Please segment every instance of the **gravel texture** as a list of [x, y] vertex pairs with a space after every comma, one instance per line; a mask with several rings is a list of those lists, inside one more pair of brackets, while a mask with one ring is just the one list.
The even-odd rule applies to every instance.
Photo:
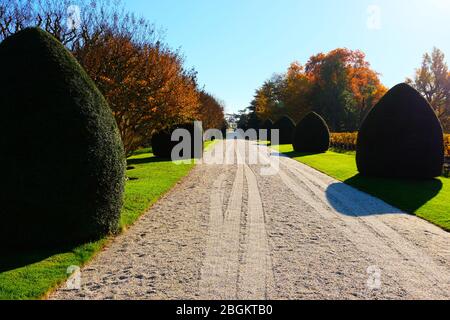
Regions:
[[[124, 234], [118, 237], [89, 264], [81, 270], [81, 290], [68, 290], [64, 285], [51, 295], [50, 299], [450, 299], [450, 234], [419, 218], [405, 214], [384, 202], [341, 183], [309, 167], [270, 151], [267, 147], [243, 140], [225, 140], [205, 155], [208, 161], [214, 160], [219, 164], [200, 164], [181, 182]], [[226, 164], [220, 164], [222, 154], [227, 154], [229, 159]], [[260, 161], [253, 161], [257, 154]]]

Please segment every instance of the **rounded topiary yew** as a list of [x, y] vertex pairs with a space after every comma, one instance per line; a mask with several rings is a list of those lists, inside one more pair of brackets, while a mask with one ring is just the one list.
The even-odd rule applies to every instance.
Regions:
[[389, 91], [370, 112], [363, 123], [358, 135], [356, 160], [359, 172], [363, 175], [381, 177], [408, 178], [431, 178], [441, 175], [444, 161], [444, 147], [442, 126], [428, 102], [414, 89], [406, 84], [399, 84]]
[[[157, 157], [170, 159], [172, 155], [172, 151], [174, 147], [178, 145], [181, 141], [172, 141], [172, 136], [175, 130], [180, 129], [184, 129], [188, 131], [190, 135], [191, 143], [191, 154], [189, 155], [188, 153], [179, 155], [179, 160], [198, 159], [202, 158], [204, 145], [203, 140], [203, 133], [200, 127], [196, 126], [193, 121], [192, 123], [188, 123], [174, 126], [169, 129], [162, 130], [154, 134], [151, 139], [152, 149], [153, 154]], [[194, 139], [195, 137], [199, 138], [201, 142], [200, 149], [195, 148], [195, 143]]]
[[295, 130], [295, 124], [293, 120], [289, 117], [288, 116], [284, 116], [274, 123], [273, 129], [278, 129], [279, 131], [279, 143], [282, 144], [292, 144], [293, 135]]
[[270, 119], [266, 119], [262, 124], [260, 129], [267, 130], [267, 141], [271, 141], [271, 130], [273, 129], [274, 125], [273, 121]]
[[171, 140], [171, 135], [170, 130], [162, 130], [158, 132], [157, 132], [152, 135], [151, 142], [152, 152], [154, 156], [161, 158], [170, 158], [171, 156], [172, 148], [174, 147], [174, 143]]
[[96, 240], [117, 230], [121, 209], [126, 167], [124, 151], [115, 120], [105, 99], [69, 51], [49, 34], [39, 28], [28, 28], [6, 39], [0, 45], [0, 106], [1, 110], [0, 125], [0, 139], [2, 178], [0, 189], [0, 247], [27, 249], [77, 244], [87, 241]]
[[297, 125], [294, 133], [293, 142], [293, 147], [296, 152], [319, 153], [325, 152], [329, 149], [330, 141], [330, 133], [327, 125], [325, 121], [321, 116], [314, 112], [311, 112], [302, 119]]

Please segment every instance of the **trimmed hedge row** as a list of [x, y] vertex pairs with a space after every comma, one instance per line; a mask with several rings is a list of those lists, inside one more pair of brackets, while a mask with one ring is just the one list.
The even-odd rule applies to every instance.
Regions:
[[357, 141], [358, 132], [347, 132], [345, 133], [331, 133], [330, 138], [330, 142], [331, 148], [338, 149], [336, 150], [352, 151], [356, 151]]
[[445, 155], [446, 157], [450, 157], [450, 134], [445, 134], [444, 137], [445, 151]]
[[[371, 110], [364, 121], [358, 133], [349, 133], [333, 134], [331, 145], [335, 148], [343, 150], [356, 150], [356, 159], [358, 170], [361, 175], [380, 177], [403, 178], [433, 178], [441, 175], [443, 171], [445, 155], [449, 153], [450, 138], [444, 135], [440, 122], [431, 106], [419, 92], [407, 84], [402, 83], [389, 90], [385, 95]], [[292, 144], [296, 152], [312, 152], [317, 153], [324, 152], [328, 149], [330, 136], [325, 121], [318, 115], [310, 112], [297, 126]]]
[[[356, 151], [358, 132], [347, 132], [343, 133], [330, 133], [331, 148], [339, 150], [350, 151]], [[444, 149], [446, 157], [450, 157], [450, 134], [444, 134]]]

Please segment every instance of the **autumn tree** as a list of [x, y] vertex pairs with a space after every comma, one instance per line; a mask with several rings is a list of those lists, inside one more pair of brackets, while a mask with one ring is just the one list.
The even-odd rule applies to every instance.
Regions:
[[428, 53], [424, 54], [422, 64], [416, 71], [414, 79], [407, 79], [406, 82], [411, 85], [417, 90], [426, 98], [433, 108], [441, 122], [446, 132], [450, 132], [450, 75], [448, 67], [445, 61], [445, 56], [443, 52], [437, 48], [434, 48], [431, 54]]
[[199, 94], [200, 103], [199, 112], [199, 119], [202, 121], [204, 130], [213, 129], [221, 129], [224, 124], [224, 103], [212, 95], [203, 90]]
[[264, 83], [262, 87], [257, 90], [251, 105], [261, 119], [277, 119], [286, 115], [298, 122], [311, 111], [315, 111], [324, 117], [334, 132], [357, 130], [367, 113], [384, 94], [387, 89], [381, 84], [378, 74], [370, 68], [370, 64], [365, 60], [365, 56], [362, 52], [345, 49], [337, 49], [327, 54], [320, 53], [311, 57], [304, 67], [298, 62], [292, 63], [285, 74], [275, 76]]
[[251, 107], [258, 117], [262, 119], [266, 119], [271, 117], [274, 118], [278, 117], [281, 109], [283, 109], [283, 102], [281, 94], [284, 79], [282, 75], [275, 75], [269, 80], [264, 83], [261, 88], [257, 89], [253, 100], [251, 103]]
[[69, 0], [7, 0], [0, 2], [0, 39], [29, 26], [38, 26], [49, 32], [70, 49], [106, 98], [115, 116], [126, 151], [128, 155], [149, 140], [155, 131], [199, 118], [199, 95], [196, 82], [196, 74], [194, 70], [186, 70], [183, 65], [183, 59], [179, 52], [172, 50], [165, 45], [151, 23], [124, 10], [118, 1], [112, 2], [107, 0], [89, 1], [77, 1], [78, 7], [73, 8]]
[[358, 130], [361, 123], [367, 113], [384, 94], [387, 90], [380, 82], [378, 73], [372, 70], [369, 63], [365, 59], [365, 54], [360, 51], [353, 51], [346, 49], [337, 49], [325, 54], [321, 53], [311, 57], [305, 66], [305, 70], [312, 82], [311, 99], [310, 101], [314, 111], [318, 112], [325, 118], [331, 129], [335, 132]]
[[197, 119], [199, 103], [194, 74], [183, 69], [182, 62], [177, 54], [159, 46], [144, 45], [140, 46], [132, 41], [129, 37], [112, 33], [106, 33], [94, 42], [75, 51], [75, 55], [104, 94], [112, 109], [119, 127], [124, 145], [128, 154], [150, 139], [153, 132], [184, 122]]
[[313, 106], [311, 102], [311, 93], [312, 83], [310, 75], [306, 74], [303, 66], [297, 62], [293, 62], [290, 66], [285, 74], [281, 88], [281, 94], [283, 102], [281, 110], [279, 110], [283, 115], [287, 115], [293, 119], [296, 123], [309, 113]]

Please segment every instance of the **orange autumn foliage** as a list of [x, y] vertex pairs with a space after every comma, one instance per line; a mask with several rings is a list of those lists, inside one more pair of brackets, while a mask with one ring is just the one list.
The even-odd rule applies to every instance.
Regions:
[[156, 46], [143, 45], [139, 46], [126, 37], [107, 33], [88, 46], [83, 46], [75, 51], [75, 55], [108, 101], [116, 119], [124, 145], [128, 155], [149, 140], [154, 132], [180, 123], [197, 119], [199, 115], [199, 95], [197, 91], [194, 74], [183, 69], [182, 62], [179, 56], [169, 50]]
[[387, 91], [379, 79], [379, 74], [372, 70], [369, 63], [365, 59], [365, 55], [360, 51], [353, 51], [346, 49], [336, 49], [326, 54], [322, 53], [312, 56], [304, 66], [297, 62], [292, 63], [285, 74], [275, 76], [264, 83], [262, 87], [257, 90], [251, 106], [261, 120], [270, 118], [276, 120], [285, 114], [297, 121], [301, 120], [305, 114], [312, 110], [322, 115], [333, 131], [356, 131], [366, 114]]
[[224, 122], [224, 108], [223, 104], [216, 98], [210, 94], [204, 91], [200, 91], [200, 101], [199, 118], [202, 122], [203, 128], [204, 130], [213, 129], [222, 129]]

